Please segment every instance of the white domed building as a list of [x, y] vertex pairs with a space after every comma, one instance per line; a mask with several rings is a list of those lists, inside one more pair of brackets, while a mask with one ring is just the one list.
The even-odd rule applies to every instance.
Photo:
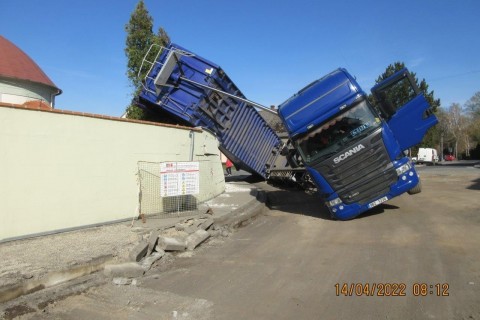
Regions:
[[54, 109], [55, 97], [62, 92], [30, 57], [10, 41], [0, 35], [0, 104], [7, 105], [19, 105], [30, 108], [41, 109]]

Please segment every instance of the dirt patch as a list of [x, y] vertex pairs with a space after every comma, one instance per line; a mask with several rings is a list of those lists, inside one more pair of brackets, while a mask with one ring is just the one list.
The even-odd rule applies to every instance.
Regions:
[[123, 260], [127, 258], [129, 252], [139, 240], [140, 236], [132, 231], [127, 222], [119, 224], [110, 225], [80, 230], [36, 238], [20, 240], [0, 244], [0, 255], [3, 261], [0, 267], [0, 287], [19, 284], [29, 280], [40, 279], [50, 273], [61, 270], [88, 262], [94, 257], [112, 254], [115, 260]]
[[16, 305], [6, 309], [4, 313], [4, 319], [9, 320], [13, 319], [20, 316], [30, 313], [36, 312], [36, 310], [26, 305]]

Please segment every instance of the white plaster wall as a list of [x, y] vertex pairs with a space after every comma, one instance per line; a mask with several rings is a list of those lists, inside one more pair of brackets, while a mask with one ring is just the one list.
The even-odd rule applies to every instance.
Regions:
[[224, 191], [224, 181], [217, 141], [213, 135], [205, 131], [191, 134], [192, 130], [164, 127], [48, 112], [4, 107], [0, 107], [0, 241], [7, 239], [129, 218], [135, 216], [138, 200], [137, 161], [190, 161], [192, 157], [191, 142], [195, 143], [193, 161], [211, 161], [210, 172], [200, 174], [214, 180], [211, 193], [217, 195]]
[[53, 104], [52, 98], [52, 94], [56, 93], [56, 90], [48, 86], [36, 83], [21, 80], [17, 80], [0, 78], [0, 102], [10, 103], [15, 104], [24, 104], [26, 101], [37, 100], [45, 101], [49, 105]]

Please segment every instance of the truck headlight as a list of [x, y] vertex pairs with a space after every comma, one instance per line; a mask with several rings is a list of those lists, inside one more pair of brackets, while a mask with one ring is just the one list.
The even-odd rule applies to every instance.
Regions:
[[407, 163], [397, 168], [396, 169], [397, 175], [399, 176], [411, 169], [411, 167], [410, 163]]
[[335, 198], [335, 199], [328, 201], [327, 204], [328, 207], [332, 207], [341, 203], [342, 203], [341, 199], [339, 198]]

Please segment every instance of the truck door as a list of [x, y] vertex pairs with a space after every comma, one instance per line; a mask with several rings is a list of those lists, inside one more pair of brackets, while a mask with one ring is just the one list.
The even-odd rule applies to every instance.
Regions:
[[377, 102], [377, 107], [394, 134], [399, 144], [402, 151], [419, 144], [422, 140], [428, 129], [438, 123], [438, 120], [433, 113], [431, 107], [417, 86], [409, 71], [405, 68], [396, 73], [373, 87], [371, 91]]

